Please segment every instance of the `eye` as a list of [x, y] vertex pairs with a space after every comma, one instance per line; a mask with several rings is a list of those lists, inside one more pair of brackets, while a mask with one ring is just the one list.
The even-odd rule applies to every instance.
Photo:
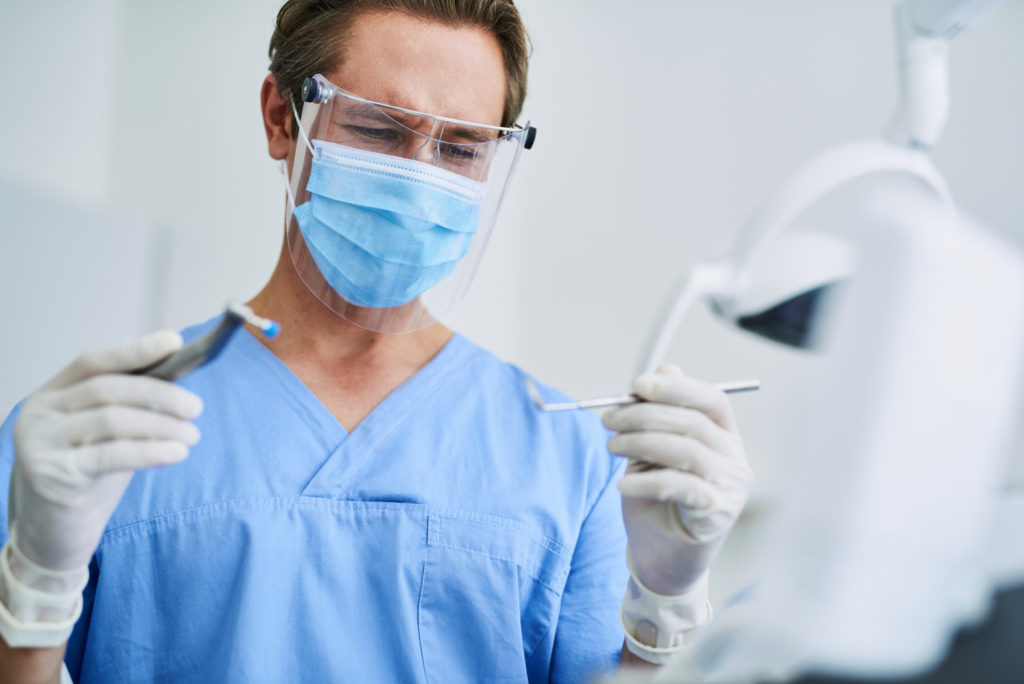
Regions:
[[378, 142], [396, 142], [398, 139], [398, 134], [395, 130], [388, 128], [381, 128], [351, 125], [346, 125], [345, 130], [350, 134], [369, 141]]
[[458, 163], [467, 163], [475, 160], [481, 155], [477, 145], [462, 145], [450, 143], [441, 143], [441, 152], [447, 158]]

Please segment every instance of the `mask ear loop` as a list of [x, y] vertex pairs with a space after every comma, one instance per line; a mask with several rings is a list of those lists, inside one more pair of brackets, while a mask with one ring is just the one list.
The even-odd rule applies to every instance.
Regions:
[[287, 160], [282, 160], [280, 168], [283, 175], [283, 179], [285, 187], [290, 210], [290, 214], [294, 212], [296, 208], [296, 204], [294, 194], [292, 190], [287, 165]]
[[[289, 99], [293, 115], [293, 121], [298, 127], [298, 132], [299, 136], [304, 142], [311, 155], [315, 155], [315, 150], [302, 124], [293, 100]], [[294, 193], [291, 187], [291, 181], [289, 172], [287, 166], [287, 158], [281, 161], [281, 168], [284, 178], [286, 191], [292, 213], [296, 208], [296, 203]]]
[[293, 101], [289, 98], [290, 103], [293, 114], [293, 121], [298, 127], [299, 135], [303, 140], [311, 154], [315, 154], [314, 148], [302, 124], [301, 119]]

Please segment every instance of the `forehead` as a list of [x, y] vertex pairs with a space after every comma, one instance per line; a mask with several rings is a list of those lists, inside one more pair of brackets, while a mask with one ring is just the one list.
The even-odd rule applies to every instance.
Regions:
[[341, 66], [326, 77], [332, 82], [364, 98], [405, 108], [463, 120], [494, 125], [501, 123], [505, 99], [505, 70], [500, 44], [493, 34], [473, 26], [451, 26], [396, 12], [367, 12], [357, 16], [348, 29]]

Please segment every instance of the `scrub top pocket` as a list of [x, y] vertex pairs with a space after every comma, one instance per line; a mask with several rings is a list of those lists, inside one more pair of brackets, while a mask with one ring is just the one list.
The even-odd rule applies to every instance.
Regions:
[[570, 563], [570, 554], [564, 547], [517, 522], [495, 516], [432, 514], [428, 516], [427, 554], [418, 606], [418, 621], [425, 677], [431, 683], [486, 682], [528, 682], [527, 663], [537, 646], [553, 632]]

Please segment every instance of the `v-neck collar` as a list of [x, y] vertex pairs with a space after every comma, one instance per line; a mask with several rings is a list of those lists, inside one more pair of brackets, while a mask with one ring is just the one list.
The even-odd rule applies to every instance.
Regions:
[[431, 360], [389, 394], [349, 433], [320, 400], [294, 373], [291, 369], [248, 331], [243, 328], [237, 336], [244, 346], [245, 356], [252, 359], [300, 409], [311, 430], [315, 431], [329, 456], [319, 470], [312, 478], [303, 494], [310, 496], [337, 496], [373, 450], [373, 446], [393, 431], [411, 411], [431, 397], [459, 363], [470, 343], [456, 332]]
[[232, 345], [237, 344], [242, 362], [253, 366], [252, 371], [254, 376], [259, 378], [265, 383], [267, 393], [279, 392], [283, 395], [327, 451], [333, 451], [347, 436], [347, 431], [319, 399], [282, 361], [243, 326], [240, 326], [232, 340]]

